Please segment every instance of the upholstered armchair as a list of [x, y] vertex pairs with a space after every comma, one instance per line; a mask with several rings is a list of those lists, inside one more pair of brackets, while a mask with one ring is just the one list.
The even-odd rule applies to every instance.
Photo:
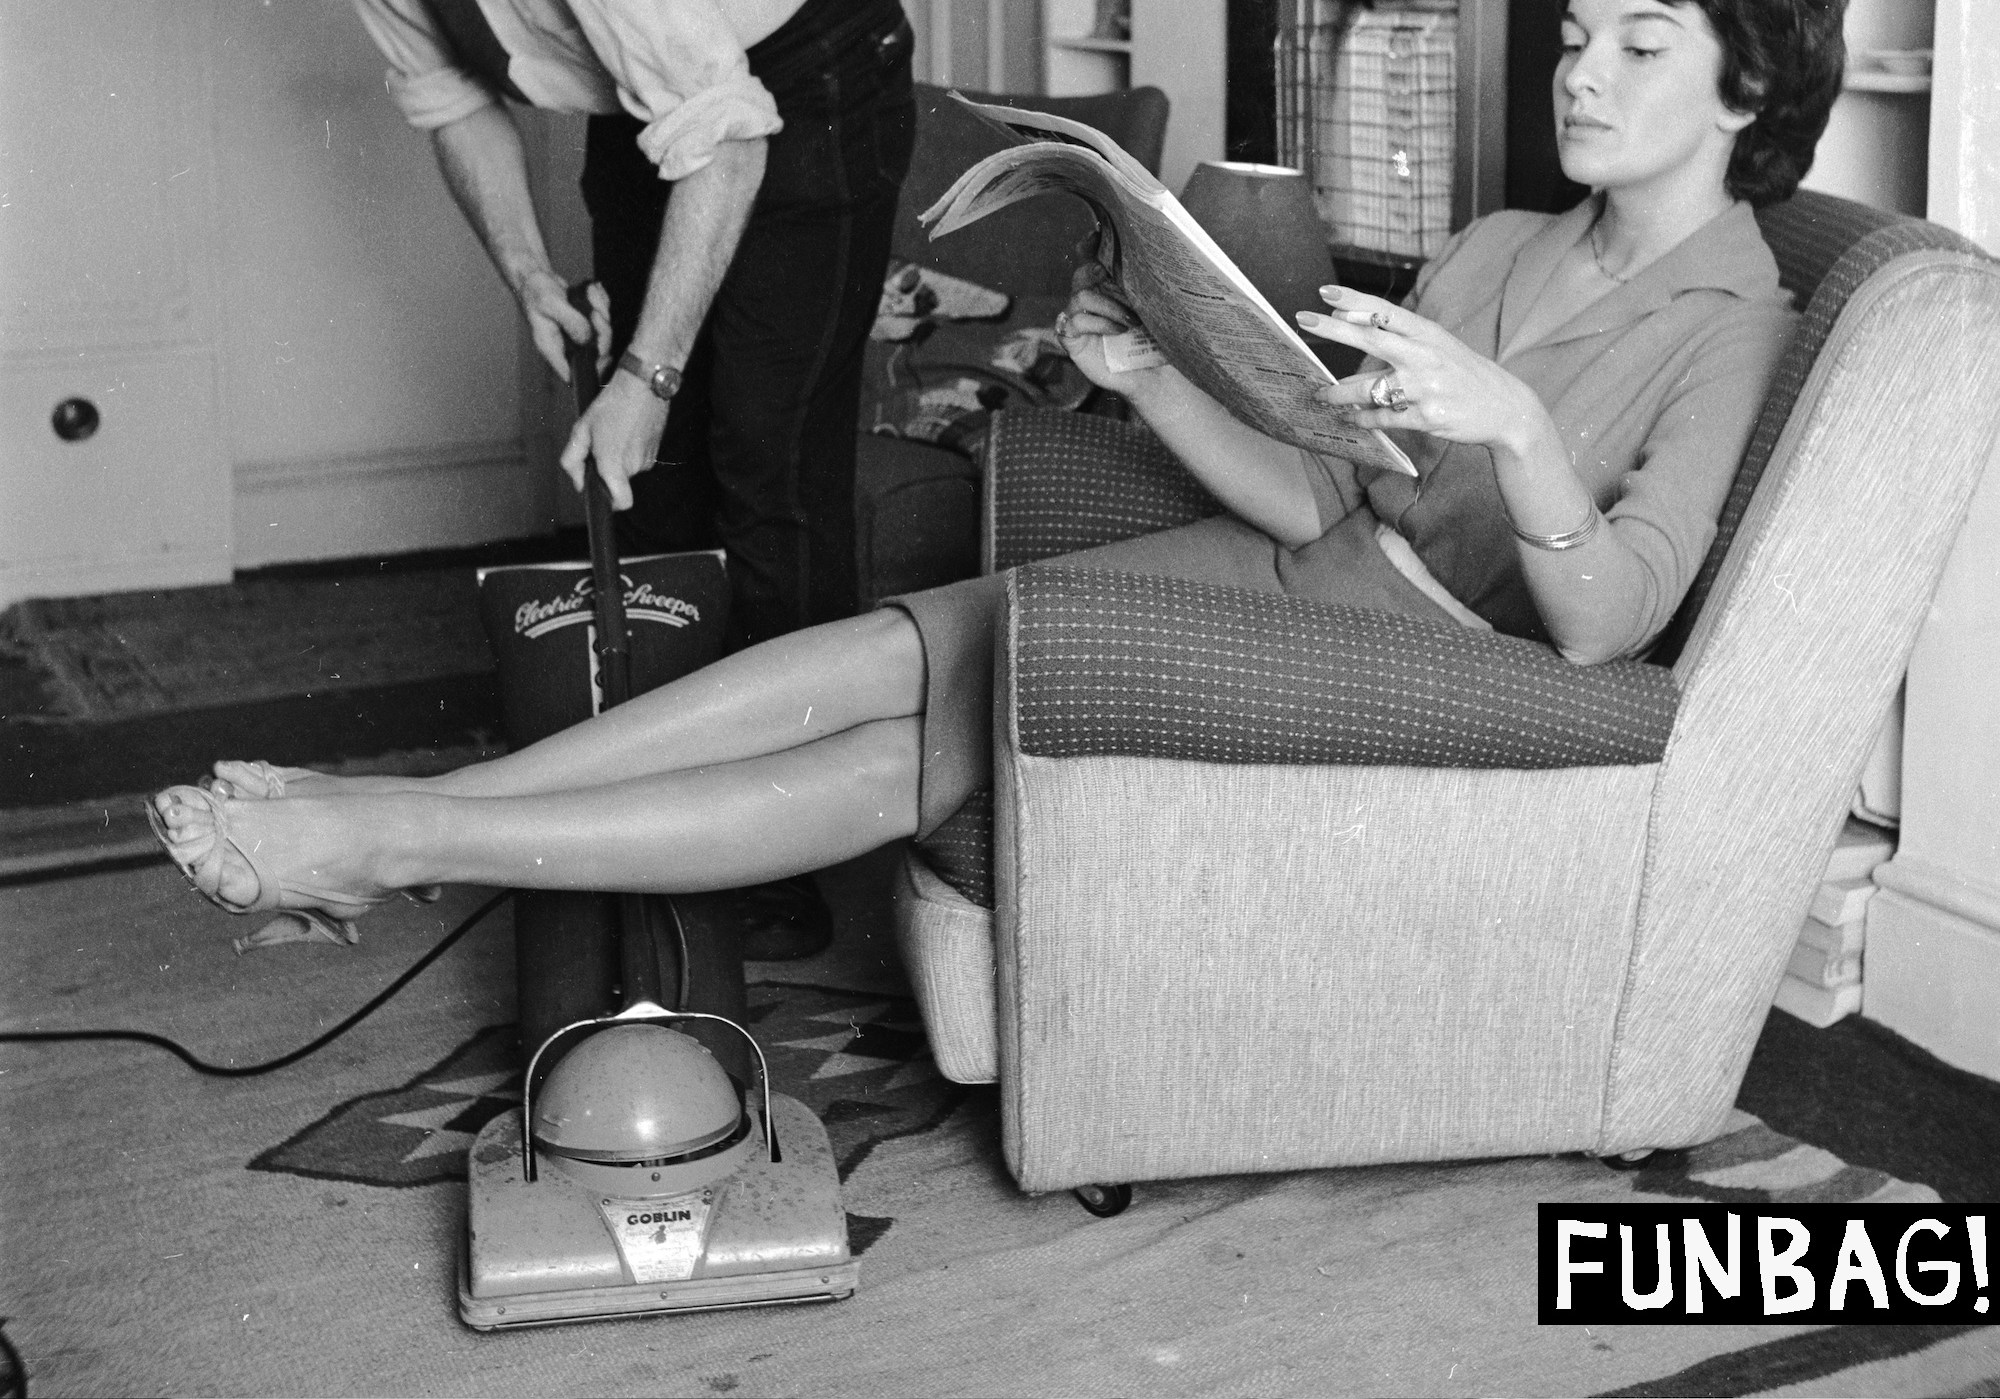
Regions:
[[1006, 1163], [1026, 1191], [1212, 1174], [1548, 1152], [1610, 1156], [1699, 1143], [1721, 1132], [1805, 909], [2000, 428], [2000, 266], [1948, 231], [1810, 192], [1759, 216], [1804, 318], [1762, 414], [1701, 577], [1650, 661], [1577, 668], [1527, 641], [1198, 585], [1029, 563], [1215, 510], [1157, 444], [1124, 423], [1052, 414], [1001, 414], [988, 441], [987, 566], [1015, 567], [997, 659], [995, 786], [910, 854], [898, 896], [899, 937], [941, 1070], [957, 1080], [999, 1082]]

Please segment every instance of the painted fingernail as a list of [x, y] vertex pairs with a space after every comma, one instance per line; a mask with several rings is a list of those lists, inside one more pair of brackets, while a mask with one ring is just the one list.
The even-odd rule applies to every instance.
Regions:
[[1295, 319], [1301, 324], [1310, 326], [1324, 323], [1328, 318], [1316, 312], [1302, 310], [1295, 313]]
[[1322, 285], [1318, 290], [1321, 297], [1330, 303], [1337, 303], [1343, 298], [1345, 293], [1343, 288], [1336, 284]]

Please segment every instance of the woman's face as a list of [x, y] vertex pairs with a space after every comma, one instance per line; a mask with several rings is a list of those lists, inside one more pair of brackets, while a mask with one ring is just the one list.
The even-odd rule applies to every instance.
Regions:
[[1754, 114], [1732, 112], [1717, 92], [1723, 57], [1722, 47], [1704, 12], [1695, 3], [1667, 4], [1660, 0], [1569, 0], [1562, 26], [1563, 53], [1554, 77], [1554, 103], [1561, 167], [1570, 179], [1595, 188], [1620, 189], [1680, 181], [1693, 174], [1720, 182], [1736, 132], [1749, 124]]

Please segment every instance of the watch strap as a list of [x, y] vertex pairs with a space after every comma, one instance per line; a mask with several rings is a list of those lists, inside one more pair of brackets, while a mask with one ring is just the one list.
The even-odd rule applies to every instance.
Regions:
[[628, 349], [618, 358], [617, 367], [641, 380], [655, 396], [664, 401], [670, 401], [680, 386], [682, 371], [662, 364], [647, 364]]

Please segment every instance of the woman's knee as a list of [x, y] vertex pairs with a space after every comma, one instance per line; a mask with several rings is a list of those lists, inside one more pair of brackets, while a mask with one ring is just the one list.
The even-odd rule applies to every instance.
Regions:
[[852, 654], [870, 680], [879, 685], [893, 701], [888, 713], [914, 714], [922, 709], [925, 680], [925, 658], [921, 636], [910, 616], [900, 608], [887, 605], [861, 614], [841, 625], [851, 627], [855, 644]]
[[839, 744], [844, 777], [879, 802], [907, 809], [910, 820], [914, 822], [921, 770], [922, 721], [917, 716], [881, 720], [856, 726], [830, 741]]

